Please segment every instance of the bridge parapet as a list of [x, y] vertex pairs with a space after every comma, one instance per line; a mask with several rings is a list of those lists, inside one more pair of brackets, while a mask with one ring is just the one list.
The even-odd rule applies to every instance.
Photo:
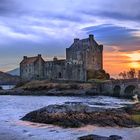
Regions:
[[136, 94], [138, 94], [140, 97], [140, 80], [136, 79], [126, 79], [122, 80], [112, 80], [103, 84], [102, 87], [102, 91], [108, 93], [109, 95], [116, 96], [120, 96], [118, 97], [123, 96], [127, 96], [125, 97], [129, 96], [127, 97], [131, 96], [131, 97]]

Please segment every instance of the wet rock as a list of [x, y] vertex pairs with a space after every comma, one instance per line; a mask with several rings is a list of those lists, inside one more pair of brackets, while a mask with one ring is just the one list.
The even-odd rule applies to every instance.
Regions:
[[116, 135], [112, 135], [108, 138], [110, 138], [110, 140], [121, 140], [124, 139], [120, 136]]
[[90, 124], [101, 126], [110, 126], [115, 127], [113, 126], [131, 127], [138, 126], [138, 124], [134, 121], [132, 120], [130, 115], [126, 113], [124, 109], [108, 109], [95, 107], [91, 107], [87, 105], [80, 103], [68, 103], [70, 104], [56, 105], [50, 105], [46, 107], [40, 109], [29, 113], [22, 118], [22, 120], [34, 122], [50, 124], [59, 125], [65, 127], [79, 127]]
[[79, 137], [78, 140], [122, 140], [122, 137], [121, 136], [113, 135], [109, 136], [111, 137], [107, 137], [95, 135], [86, 135], [88, 136]]
[[130, 114], [138, 113], [139, 112], [140, 114], [140, 103], [135, 103], [137, 104], [132, 104], [128, 105], [125, 109], [127, 113], [128, 112]]

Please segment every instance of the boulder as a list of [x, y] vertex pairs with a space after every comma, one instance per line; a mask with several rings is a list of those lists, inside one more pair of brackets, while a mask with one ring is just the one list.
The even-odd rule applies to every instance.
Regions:
[[138, 126], [138, 124], [134, 121], [132, 120], [130, 115], [126, 113], [124, 109], [108, 109], [95, 107], [91, 107], [87, 105], [80, 103], [66, 103], [68, 104], [58, 105], [50, 105], [46, 107], [34, 111], [29, 113], [22, 118], [22, 120], [40, 123], [52, 124], [61, 126], [66, 127], [80, 127], [86, 125], [91, 125], [106, 126], [110, 126], [115, 127], [113, 126], [131, 127]]
[[130, 114], [140, 113], [140, 103], [135, 103], [137, 104], [132, 104], [128, 105], [125, 109], [127, 113], [128, 112]]

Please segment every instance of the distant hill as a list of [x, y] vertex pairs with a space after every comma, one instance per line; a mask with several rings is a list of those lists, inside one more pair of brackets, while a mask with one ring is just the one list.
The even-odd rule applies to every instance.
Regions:
[[7, 73], [14, 76], [20, 76], [20, 69], [18, 68], [11, 70], [7, 72], [5, 73]]
[[3, 84], [15, 84], [19, 82], [20, 80], [19, 76], [14, 76], [0, 71], [0, 82], [1, 86]]

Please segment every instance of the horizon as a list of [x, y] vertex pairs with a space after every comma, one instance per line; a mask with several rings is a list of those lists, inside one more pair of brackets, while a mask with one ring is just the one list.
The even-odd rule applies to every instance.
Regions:
[[69, 47], [72, 43], [74, 38], [87, 38], [89, 34], [94, 34], [95, 39], [99, 44], [103, 44], [104, 48], [104, 69], [113, 76], [117, 76], [120, 72], [125, 71], [131, 68], [140, 69], [140, 23], [139, 25], [140, 17], [140, 7], [139, 9], [140, 1], [138, 0], [122, 0], [115, 1], [107, 0], [109, 1], [97, 0], [93, 1], [87, 0], [86, 7], [84, 0], [77, 0], [76, 2], [73, 0], [62, 0], [58, 2], [54, 0], [47, 0], [47, 2], [44, 0], [31, 0], [27, 3], [22, 0], [20, 2], [17, 0], [2, 0], [0, 4], [0, 48], [0, 70], [5, 72], [14, 69], [18, 67], [24, 55], [27, 56], [36, 56], [37, 54], [41, 54], [45, 60], [49, 60], [56, 56], [59, 58], [65, 58], [65, 49]]

